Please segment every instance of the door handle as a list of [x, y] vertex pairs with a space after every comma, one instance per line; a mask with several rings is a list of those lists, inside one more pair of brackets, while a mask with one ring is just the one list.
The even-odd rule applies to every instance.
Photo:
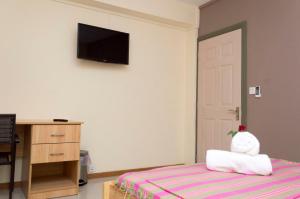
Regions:
[[241, 108], [237, 107], [235, 109], [231, 109], [227, 110], [235, 114], [236, 118], [236, 121], [239, 121], [240, 117], [240, 109]]

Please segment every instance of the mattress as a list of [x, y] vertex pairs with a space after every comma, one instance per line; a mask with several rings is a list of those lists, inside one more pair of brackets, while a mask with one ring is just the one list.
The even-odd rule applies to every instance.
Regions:
[[167, 167], [140, 172], [135, 172], [127, 173], [119, 177], [116, 181], [116, 186], [128, 195], [134, 196], [138, 199], [171, 199], [178, 198], [201, 199], [219, 199], [224, 198], [235, 199], [239, 198], [246, 199], [264, 199], [268, 198], [277, 199], [289, 199], [300, 198], [300, 164], [283, 160], [272, 159], [273, 170], [273, 174], [269, 176], [246, 175], [234, 173], [230, 173], [211, 171], [206, 168], [205, 164], [201, 164]]

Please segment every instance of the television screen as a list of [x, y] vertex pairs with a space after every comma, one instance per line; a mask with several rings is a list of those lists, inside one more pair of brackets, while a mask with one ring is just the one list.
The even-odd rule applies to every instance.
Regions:
[[129, 33], [120, 32], [103, 28], [93, 26], [79, 23], [78, 26], [78, 36], [77, 57], [83, 59], [91, 60], [100, 62], [122, 64], [129, 64]]

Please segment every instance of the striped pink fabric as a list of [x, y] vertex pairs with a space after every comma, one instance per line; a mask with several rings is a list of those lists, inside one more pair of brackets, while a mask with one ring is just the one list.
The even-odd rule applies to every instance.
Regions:
[[119, 177], [117, 181], [117, 185], [127, 190], [127, 192], [139, 199], [173, 199], [177, 198], [206, 199], [240, 198], [251, 199], [264, 199], [268, 198], [283, 199], [283, 198], [290, 199], [300, 198], [300, 164], [276, 159], [272, 159], [273, 171], [273, 175], [269, 176], [246, 175], [234, 173], [217, 172], [208, 170], [204, 164], [199, 164], [188, 166], [180, 166], [168, 167], [142, 172], [127, 173]]

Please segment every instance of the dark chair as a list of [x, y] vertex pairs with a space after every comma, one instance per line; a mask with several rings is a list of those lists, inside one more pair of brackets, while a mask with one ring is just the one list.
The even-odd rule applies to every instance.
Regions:
[[14, 177], [15, 169], [16, 149], [16, 145], [19, 141], [16, 134], [16, 115], [14, 114], [0, 114], [0, 145], [9, 145], [11, 151], [7, 152], [0, 152], [0, 165], [10, 165], [11, 169], [10, 177], [9, 192], [9, 199], [12, 199], [12, 195], [14, 188]]

